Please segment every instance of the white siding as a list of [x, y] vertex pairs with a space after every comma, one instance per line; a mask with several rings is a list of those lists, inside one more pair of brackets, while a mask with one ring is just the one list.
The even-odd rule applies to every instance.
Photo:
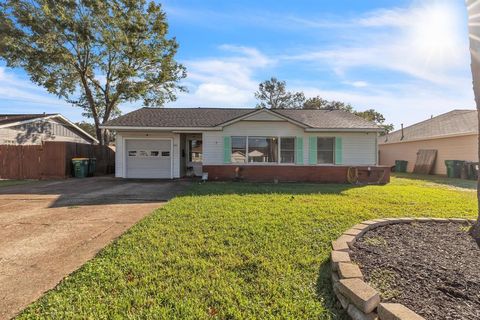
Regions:
[[376, 133], [354, 132], [349, 133], [343, 132], [305, 132], [303, 128], [297, 126], [286, 121], [278, 122], [264, 121], [266, 122], [242, 120], [229, 126], [225, 127], [223, 131], [208, 131], [203, 133], [203, 139], [204, 165], [216, 165], [223, 164], [223, 150], [224, 136], [254, 136], [303, 137], [304, 164], [306, 165], [310, 162], [308, 158], [309, 152], [308, 145], [310, 136], [327, 137], [342, 137], [343, 147], [343, 164], [348, 165], [376, 165]]
[[125, 177], [125, 158], [126, 160], [125, 151], [125, 139], [134, 138], [143, 138], [148, 139], [161, 138], [173, 139], [173, 174], [174, 178], [180, 178], [180, 134], [173, 133], [169, 132], [151, 132], [147, 133], [139, 132], [126, 132], [118, 131], [116, 138], [116, 162], [115, 177]]

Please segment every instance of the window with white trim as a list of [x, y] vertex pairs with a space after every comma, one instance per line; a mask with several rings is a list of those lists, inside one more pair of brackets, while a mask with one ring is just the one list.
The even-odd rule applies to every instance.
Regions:
[[335, 139], [336, 138], [330, 137], [318, 137], [317, 140], [317, 163], [320, 164], [333, 164], [334, 162]]
[[281, 137], [280, 140], [280, 162], [283, 163], [295, 163], [295, 137]]
[[232, 147], [231, 154], [231, 162], [234, 163], [246, 163], [247, 161], [247, 138], [245, 137], [231, 137], [231, 143]]
[[248, 163], [274, 163], [278, 162], [278, 137], [248, 137], [248, 145], [247, 143], [248, 151]]
[[272, 136], [268, 137], [262, 136], [253, 136], [249, 137], [243, 136], [231, 136], [231, 163], [295, 163], [295, 154], [296, 152], [295, 137], [278, 137]]

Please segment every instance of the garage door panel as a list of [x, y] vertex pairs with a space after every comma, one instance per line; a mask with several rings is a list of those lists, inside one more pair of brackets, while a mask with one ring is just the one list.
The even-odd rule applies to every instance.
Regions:
[[172, 158], [171, 144], [171, 140], [126, 140], [126, 172], [127, 170], [126, 176], [129, 178], [172, 178], [172, 166], [171, 162]]

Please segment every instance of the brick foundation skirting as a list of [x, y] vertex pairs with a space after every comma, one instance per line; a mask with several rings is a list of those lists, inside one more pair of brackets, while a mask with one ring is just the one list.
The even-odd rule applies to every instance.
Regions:
[[351, 261], [349, 253], [350, 249], [357, 239], [361, 237], [367, 231], [380, 226], [391, 224], [419, 222], [443, 222], [470, 223], [475, 221], [464, 219], [420, 218], [388, 218], [384, 219], [376, 219], [363, 222], [354, 226], [350, 229], [346, 231], [336, 240], [332, 242], [331, 263], [331, 275], [333, 290], [342, 307], [345, 309], [352, 319], [387, 320], [393, 319], [400, 320], [425, 320], [425, 319], [403, 305], [396, 303], [381, 303], [381, 298], [380, 293], [366, 283], [359, 267]]
[[[386, 166], [339, 166], [329, 165], [325, 166], [307, 165], [203, 165], [203, 172], [208, 172], [209, 180], [214, 180], [225, 181], [237, 179], [241, 180], [259, 182], [272, 182], [276, 181], [283, 182], [312, 182], [335, 183], [346, 183], [350, 182], [362, 184], [387, 184], [390, 180], [390, 167]], [[350, 173], [350, 179], [347, 177]]]

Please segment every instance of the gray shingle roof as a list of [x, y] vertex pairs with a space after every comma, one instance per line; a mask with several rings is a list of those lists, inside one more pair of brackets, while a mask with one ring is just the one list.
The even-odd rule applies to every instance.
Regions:
[[477, 110], [454, 110], [449, 112], [432, 118], [404, 128], [404, 135], [403, 140], [401, 130], [394, 131], [378, 141], [381, 144], [385, 143], [406, 142], [416, 140], [424, 140], [452, 135], [463, 135], [474, 134], [478, 132]]
[[[185, 128], [192, 127], [214, 127], [252, 113], [259, 109], [235, 108], [142, 108], [109, 121], [103, 126], [120, 127], [181, 127]], [[303, 124], [308, 127], [318, 129], [380, 129], [375, 124], [355, 115], [347, 112], [336, 110], [272, 110], [272, 111], [290, 119]]]
[[0, 125], [1, 125], [18, 122], [21, 121], [34, 120], [32, 119], [42, 118], [54, 115], [55, 114], [0, 114]]

